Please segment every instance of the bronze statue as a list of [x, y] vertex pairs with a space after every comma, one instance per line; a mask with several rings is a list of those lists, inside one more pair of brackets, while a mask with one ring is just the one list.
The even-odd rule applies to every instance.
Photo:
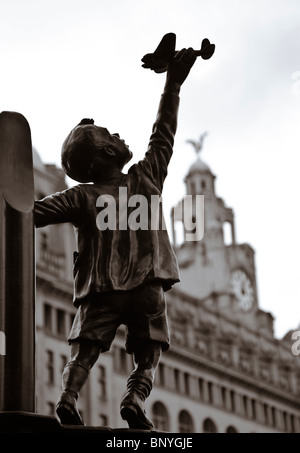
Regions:
[[[160, 197], [173, 149], [174, 137], [176, 130], [180, 88], [187, 77], [197, 57], [197, 52], [190, 48], [179, 50], [168, 63], [166, 80], [158, 111], [157, 117], [144, 159], [131, 166], [127, 175], [122, 172], [123, 167], [132, 157], [132, 152], [118, 134], [109, 132], [106, 128], [95, 126], [93, 119], [83, 119], [68, 135], [62, 146], [62, 165], [66, 174], [81, 184], [35, 202], [35, 221], [37, 227], [64, 222], [71, 222], [75, 227], [78, 243], [78, 251], [75, 255], [74, 272], [75, 285], [74, 304], [78, 308], [68, 340], [71, 347], [71, 357], [63, 372], [62, 381], [62, 392], [57, 403], [56, 412], [62, 424], [83, 424], [76, 403], [79, 393], [100, 353], [108, 351], [120, 325], [125, 324], [127, 333], [126, 351], [134, 356], [135, 368], [127, 380], [127, 391], [120, 405], [121, 416], [131, 428], [152, 430], [154, 426], [145, 413], [144, 402], [151, 392], [155, 373], [162, 351], [169, 349], [169, 335], [164, 292], [170, 289], [179, 279], [177, 261], [165, 228], [151, 228], [149, 219], [140, 228], [131, 203], [127, 202], [128, 198], [137, 202], [146, 200], [150, 204], [153, 196]], [[158, 209], [159, 222], [162, 222], [162, 212]], [[142, 211], [147, 216], [149, 209]], [[111, 214], [117, 214], [113, 220]]]

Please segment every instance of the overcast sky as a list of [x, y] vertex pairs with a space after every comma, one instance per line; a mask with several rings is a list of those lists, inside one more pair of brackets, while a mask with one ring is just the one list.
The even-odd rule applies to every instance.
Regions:
[[136, 162], [144, 155], [166, 76], [141, 68], [141, 57], [154, 49], [164, 34], [171, 31], [177, 34], [177, 48], [190, 47], [198, 48], [205, 36], [217, 45], [215, 54], [208, 62], [198, 59], [182, 91], [175, 150], [163, 194], [166, 218], [171, 207], [185, 195], [184, 177], [196, 157], [192, 147], [186, 143], [187, 139], [196, 139], [205, 131], [209, 132], [205, 142], [202, 157], [216, 176], [216, 192], [235, 213], [237, 241], [249, 243], [255, 249], [260, 308], [272, 312], [275, 318], [275, 334], [280, 337], [290, 329], [296, 329], [300, 322], [299, 303], [300, 220], [299, 209], [300, 180], [299, 176], [300, 108], [300, 6], [299, 0], [80, 0], [0, 0], [0, 48], [1, 54], [0, 110], [20, 111], [30, 123], [33, 143], [44, 162], [60, 164], [60, 147], [69, 130], [84, 117], [93, 117], [96, 123], [120, 134], [131, 147]]

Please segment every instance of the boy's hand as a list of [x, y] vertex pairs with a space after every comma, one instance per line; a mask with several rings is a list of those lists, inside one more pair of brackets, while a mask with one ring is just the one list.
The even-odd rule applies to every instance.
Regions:
[[166, 84], [167, 87], [174, 86], [181, 86], [186, 79], [190, 71], [196, 60], [197, 56], [196, 52], [191, 48], [186, 49], [182, 49], [176, 53], [173, 60], [169, 65], [167, 73]]

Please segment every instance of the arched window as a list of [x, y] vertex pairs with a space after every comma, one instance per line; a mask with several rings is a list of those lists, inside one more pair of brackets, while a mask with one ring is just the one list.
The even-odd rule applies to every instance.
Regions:
[[169, 417], [168, 412], [165, 406], [160, 402], [155, 402], [152, 407], [152, 411], [153, 417], [152, 415], [154, 425], [157, 430], [162, 431], [169, 431], [170, 427], [169, 426]]
[[217, 433], [217, 429], [216, 425], [211, 418], [206, 418], [203, 422], [203, 432], [206, 433]]
[[226, 433], [238, 433], [237, 429], [233, 426], [228, 426], [227, 430], [226, 428]]
[[194, 424], [191, 416], [186, 410], [182, 410], [179, 414], [179, 432], [182, 433], [193, 433], [194, 431]]

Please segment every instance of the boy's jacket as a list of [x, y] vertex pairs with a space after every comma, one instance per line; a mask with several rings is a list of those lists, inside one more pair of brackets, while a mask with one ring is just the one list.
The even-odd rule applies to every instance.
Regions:
[[[124, 174], [117, 178], [101, 183], [78, 185], [35, 202], [35, 222], [37, 227], [66, 222], [71, 222], [74, 226], [77, 237], [78, 253], [74, 268], [74, 305], [78, 306], [89, 293], [118, 290], [125, 291], [133, 289], [147, 281], [154, 279], [160, 279], [165, 290], [170, 289], [173, 284], [179, 281], [179, 274], [177, 262], [166, 228], [153, 229], [153, 214], [151, 217], [151, 194], [157, 200], [161, 194], [173, 148], [174, 136], [176, 131], [179, 95], [169, 92], [163, 92], [156, 120], [145, 157], [140, 161], [130, 167], [128, 174]], [[111, 195], [116, 202], [116, 229], [101, 230], [95, 221], [102, 208], [95, 206], [99, 195]], [[132, 198], [133, 207], [126, 206], [129, 199], [136, 195], [143, 195], [148, 203], [147, 229], [135, 229], [128, 227], [128, 216], [138, 208], [137, 198]], [[120, 204], [119, 193], [128, 195]], [[162, 210], [160, 210], [160, 224], [164, 224]], [[127, 229], [120, 229], [120, 218], [122, 226], [127, 225]], [[145, 227], [145, 219], [140, 219], [140, 223]], [[127, 215], [127, 221], [122, 216]]]

